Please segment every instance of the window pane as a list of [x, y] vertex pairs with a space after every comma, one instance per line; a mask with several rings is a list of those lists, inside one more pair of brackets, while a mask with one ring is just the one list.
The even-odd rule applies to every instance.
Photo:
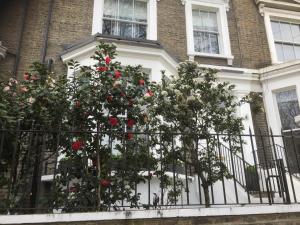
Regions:
[[134, 27], [134, 37], [136, 38], [140, 38], [145, 39], [146, 37], [147, 26], [145, 25], [139, 24], [135, 24]]
[[115, 21], [107, 20], [103, 20], [103, 27], [102, 32], [103, 34], [112, 35], [118, 35], [117, 28], [117, 23]]
[[195, 49], [196, 52], [211, 53], [210, 50], [210, 43], [209, 34], [204, 32], [194, 31]]
[[200, 11], [200, 29], [206, 31], [217, 31], [217, 17], [215, 12]]
[[218, 36], [215, 34], [210, 34], [211, 48], [211, 53], [215, 54], [219, 54], [219, 49], [218, 40]]
[[207, 24], [209, 32], [210, 31], [216, 31], [216, 32], [218, 31], [217, 20], [217, 14], [214, 12], [209, 12], [208, 17], [208, 21], [207, 19], [208, 24]]
[[298, 127], [296, 123], [295, 122], [294, 117], [300, 114], [299, 104], [297, 96], [296, 91], [294, 88], [293, 90], [285, 91], [277, 93], [276, 96], [279, 112], [282, 125], [282, 129], [286, 130], [289, 129], [297, 128]]
[[300, 46], [295, 46], [294, 49], [295, 49], [296, 59], [300, 59]]
[[117, 14], [117, 0], [105, 0], [104, 5], [104, 17], [112, 18], [116, 18]]
[[124, 20], [128, 20], [132, 21], [133, 19], [133, 0], [119, 0], [119, 18]]
[[292, 34], [294, 42], [295, 43], [300, 43], [300, 25], [295, 24], [291, 24]]
[[286, 23], [282, 23], [281, 21], [280, 25], [281, 33], [283, 34], [282, 36], [282, 40], [288, 42], [293, 42], [293, 39], [291, 29], [290, 24]]
[[133, 37], [132, 28], [133, 24], [131, 23], [124, 22], [120, 22], [119, 24], [120, 30], [120, 36], [127, 37]]
[[193, 25], [194, 29], [200, 30], [202, 27], [202, 23], [200, 17], [199, 10], [194, 10], [192, 11], [193, 21]]
[[203, 30], [208, 30], [208, 12], [202, 11], [199, 12], [200, 20], [200, 29]]
[[141, 22], [147, 22], [147, 2], [141, 1], [135, 1], [135, 8], [134, 6], [135, 11], [134, 12], [135, 16], [135, 20]]
[[284, 59], [286, 61], [293, 60], [295, 59], [295, 55], [293, 46], [291, 45], [287, 45], [283, 44], [282, 47], [283, 47]]
[[280, 26], [279, 22], [271, 21], [273, 36], [274, 34], [274, 39], [277, 40], [282, 40], [280, 28]]
[[282, 61], [281, 62], [285, 61], [284, 58], [283, 50], [282, 45], [281, 43], [275, 43], [276, 50], [278, 61]]

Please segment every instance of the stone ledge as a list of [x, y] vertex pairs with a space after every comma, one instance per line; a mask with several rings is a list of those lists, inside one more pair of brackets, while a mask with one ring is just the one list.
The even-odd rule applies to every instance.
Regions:
[[257, 216], [262, 215], [260, 216], [266, 215], [265, 218], [273, 218], [272, 214], [284, 214], [297, 213], [297, 219], [300, 219], [300, 205], [296, 204], [292, 205], [277, 205], [267, 206], [257, 205], [240, 207], [236, 206], [228, 207], [196, 208], [153, 210], [126, 211], [110, 212], [77, 213], [61, 214], [14, 215], [0, 216], [0, 224], [28, 224], [63, 223], [86, 222], [92, 223], [97, 221], [99, 225], [99, 221], [111, 221], [114, 225], [116, 221], [139, 220], [151, 220], [176, 218], [187, 219], [196, 218], [217, 217], [224, 217], [247, 216], [253, 215]]

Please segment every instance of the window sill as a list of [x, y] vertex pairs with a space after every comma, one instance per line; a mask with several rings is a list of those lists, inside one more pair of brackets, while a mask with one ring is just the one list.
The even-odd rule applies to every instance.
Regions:
[[203, 57], [219, 59], [226, 59], [228, 64], [228, 65], [232, 65], [233, 63], [234, 56], [230, 55], [218, 54], [202, 53], [196, 52], [192, 52], [194, 53], [188, 53], [189, 59], [189, 60], [194, 61], [194, 57], [196, 56]]

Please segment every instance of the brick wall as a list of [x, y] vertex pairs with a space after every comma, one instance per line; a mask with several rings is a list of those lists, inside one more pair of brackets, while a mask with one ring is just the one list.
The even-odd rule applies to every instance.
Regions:
[[187, 43], [186, 34], [185, 8], [182, 4], [180, 0], [163, 0], [158, 2], [158, 10], [157, 14], [158, 16], [158, 39], [169, 53], [173, 54], [177, 58], [182, 61], [187, 59]]
[[[66, 225], [70, 224], [83, 225], [207, 225], [211, 224], [218, 225], [296, 225], [300, 224], [300, 213], [290, 213], [288, 214], [274, 214], [258, 215], [236, 216], [219, 216], [209, 217], [181, 218], [159, 219], [152, 219], [130, 220], [123, 220], [105, 221], [83, 222], [56, 223], [50, 223], [53, 225]], [[43, 225], [41, 224], [34, 224], [37, 225]]]
[[[93, 0], [59, 0], [54, 3], [52, 18], [48, 38], [48, 45], [46, 59], [51, 58], [55, 60], [55, 70], [60, 73], [65, 72], [65, 68], [61, 62], [59, 56], [63, 49], [63, 45], [70, 44], [90, 36], [92, 29], [92, 24]], [[41, 60], [42, 54], [42, 48], [44, 44], [44, 36], [46, 29], [47, 19], [50, 0], [28, 0], [27, 14], [25, 18], [25, 23], [23, 37], [21, 42], [20, 57], [20, 61], [18, 69], [18, 76], [28, 70], [32, 62]], [[16, 0], [12, 0], [3, 2], [0, 8], [0, 39], [7, 48], [9, 52], [16, 53], [20, 34], [22, 13], [22, 1]], [[0, 76], [8, 76], [7, 71], [12, 71], [15, 61], [15, 55], [9, 54], [5, 59], [0, 61]]]

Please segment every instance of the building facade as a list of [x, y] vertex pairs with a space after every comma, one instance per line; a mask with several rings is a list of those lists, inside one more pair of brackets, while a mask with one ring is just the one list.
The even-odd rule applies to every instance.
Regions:
[[[237, 113], [244, 118], [244, 126], [256, 132], [268, 132], [269, 127], [272, 127], [274, 134], [292, 130], [297, 131], [300, 127], [299, 120], [300, 110], [299, 106], [300, 96], [300, 0], [90, 0], [86, 1], [80, 0], [5, 0], [0, 2], [0, 78], [5, 79], [10, 76], [19, 77], [29, 69], [29, 65], [34, 61], [40, 61], [47, 64], [50, 69], [62, 74], [72, 74], [65, 64], [71, 60], [76, 60], [83, 65], [93, 65], [94, 61], [90, 58], [100, 40], [116, 44], [118, 53], [117, 60], [124, 65], [141, 65], [146, 68], [152, 80], [159, 81], [161, 77], [161, 70], [165, 70], [167, 75], [176, 74], [176, 69], [179, 63], [186, 60], [198, 62], [199, 66], [217, 69], [219, 81], [228, 81], [236, 85], [235, 91], [237, 98], [242, 98], [252, 93], [262, 93], [262, 103], [263, 111], [255, 112], [254, 106], [249, 103], [241, 105]], [[245, 146], [245, 156], [253, 165], [250, 146]], [[300, 145], [296, 140], [296, 156], [300, 155]], [[218, 185], [217, 192], [221, 192], [222, 185]], [[256, 139], [258, 149], [262, 143]], [[243, 197], [247, 199], [246, 193], [243, 189]], [[234, 188], [230, 183], [226, 187]], [[268, 140], [264, 143], [269, 145]]]
[[[71, 59], [75, 59], [84, 64], [91, 64], [89, 57], [93, 52], [98, 38], [117, 44], [118, 48], [118, 60], [126, 65], [135, 65], [140, 64], [149, 70], [153, 80], [160, 80], [160, 70], [166, 70], [168, 75], [176, 73], [176, 67], [180, 61], [189, 60], [198, 62], [200, 66], [216, 68], [219, 72], [220, 79], [229, 81], [236, 84], [236, 93], [240, 98], [252, 92], [263, 92], [265, 115], [252, 115], [250, 105], [243, 105], [239, 113], [246, 118], [244, 127], [255, 126], [263, 129], [272, 123], [273, 132], [280, 132], [281, 128], [285, 130], [298, 128], [293, 118], [299, 114], [299, 100], [300, 92], [298, 71], [300, 54], [299, 28], [300, 20], [300, 5], [298, 1], [257, 0], [187, 0], [109, 1], [105, 0], [83, 1], [26, 0], [20, 1], [1, 1], [0, 28], [1, 53], [0, 70], [2, 78], [12, 75], [18, 77], [29, 69], [29, 65], [34, 61], [40, 61], [50, 64], [52, 69], [61, 73], [66, 73], [67, 69], [64, 63]], [[295, 105], [292, 116], [287, 114], [282, 105]]]

